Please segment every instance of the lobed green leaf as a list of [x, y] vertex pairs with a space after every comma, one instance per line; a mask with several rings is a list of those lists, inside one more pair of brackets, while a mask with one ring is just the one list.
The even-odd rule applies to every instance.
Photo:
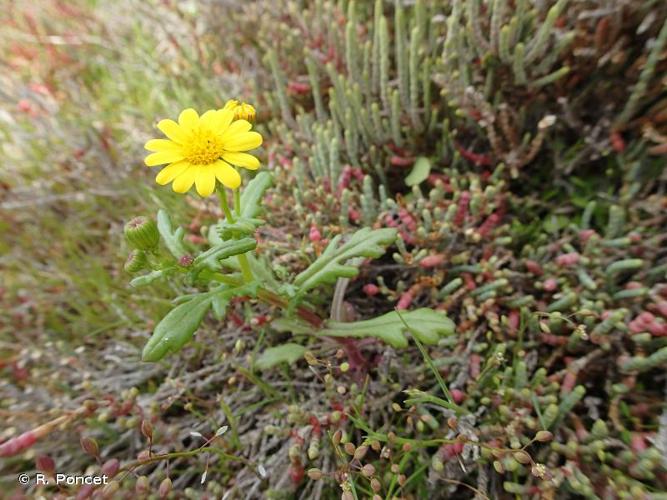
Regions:
[[397, 348], [404, 348], [409, 344], [405, 332], [410, 331], [420, 342], [430, 345], [436, 344], [442, 336], [452, 335], [455, 330], [454, 324], [444, 313], [426, 308], [422, 308], [412, 311], [400, 312], [408, 326], [403, 323], [397, 313], [393, 311], [372, 319], [354, 322], [343, 322], [327, 321], [322, 329], [317, 330], [301, 321], [281, 318], [272, 322], [273, 328], [279, 331], [287, 331], [297, 334], [306, 334], [318, 336], [341, 337], [355, 337], [359, 338], [372, 337], [378, 338]]
[[166, 211], [159, 209], [157, 216], [157, 224], [158, 230], [162, 239], [170, 253], [177, 259], [179, 259], [188, 253], [183, 243], [184, 229], [179, 227], [174, 230], [169, 216]]
[[298, 294], [302, 295], [309, 290], [321, 284], [334, 284], [339, 277], [351, 278], [358, 274], [358, 265], [349, 265], [348, 260], [359, 257], [376, 258], [384, 254], [386, 247], [394, 242], [397, 234], [395, 229], [387, 228], [373, 230], [369, 228], [363, 228], [353, 234], [348, 241], [339, 246], [342, 236], [338, 235], [332, 240], [322, 254], [305, 270], [295, 278], [294, 284], [298, 289]]
[[218, 319], [222, 319], [227, 302], [233, 297], [246, 295], [255, 296], [257, 292], [257, 284], [253, 283], [231, 288], [220, 287], [212, 291], [192, 296], [189, 300], [178, 305], [167, 314], [156, 327], [151, 337], [145, 346], [142, 355], [142, 361], [155, 362], [170, 354], [177, 352], [191, 339], [203, 320], [212, 305]]
[[242, 238], [244, 239], [223, 241], [214, 245], [210, 249], [196, 257], [193, 263], [193, 269], [198, 270], [205, 266], [217, 269], [219, 261], [224, 259], [250, 251], [255, 249], [257, 244], [255, 238]]

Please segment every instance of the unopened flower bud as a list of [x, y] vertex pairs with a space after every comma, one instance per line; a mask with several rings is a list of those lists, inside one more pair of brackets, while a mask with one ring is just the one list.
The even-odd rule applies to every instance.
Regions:
[[124, 270], [129, 273], [133, 274], [146, 268], [148, 263], [147, 257], [144, 251], [140, 250], [134, 250], [129, 254], [124, 266]]
[[178, 265], [182, 267], [187, 267], [191, 266], [194, 261], [194, 259], [191, 255], [187, 254], [182, 256], [181, 256], [178, 261]]
[[353, 443], [349, 442], [347, 443], [345, 443], [344, 448], [345, 452], [350, 455], [354, 455], [356, 450], [356, 448]]
[[129, 221], [125, 226], [124, 231], [127, 242], [134, 248], [140, 250], [152, 250], [157, 247], [159, 240], [159, 232], [156, 223], [152, 219], [142, 216], [138, 216]]
[[251, 123], [255, 123], [256, 113], [255, 108], [251, 105], [244, 102], [240, 102], [235, 99], [230, 99], [225, 105], [223, 109], [232, 109], [234, 112], [234, 120], [238, 120], [240, 119], [248, 121]]

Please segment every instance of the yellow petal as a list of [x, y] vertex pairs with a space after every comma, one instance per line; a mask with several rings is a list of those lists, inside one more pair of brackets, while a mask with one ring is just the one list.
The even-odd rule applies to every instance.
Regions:
[[199, 171], [195, 179], [196, 187], [198, 194], [203, 197], [207, 197], [211, 195], [215, 190], [216, 178], [214, 170], [211, 166], [203, 166]]
[[191, 165], [186, 161], [180, 161], [182, 162], [173, 163], [164, 168], [157, 174], [156, 178], [156, 182], [161, 185], [165, 185], [172, 181], [186, 170]]
[[180, 161], [184, 158], [182, 152], [178, 151], [164, 151], [153, 153], [147, 156], [144, 161], [147, 166], [153, 166]]
[[179, 116], [178, 121], [180, 126], [186, 129], [191, 129], [197, 125], [199, 120], [199, 116], [195, 110], [191, 108], [189, 108], [182, 111]]
[[187, 140], [187, 135], [185, 131], [174, 121], [169, 119], [165, 119], [160, 121], [157, 125], [158, 129], [162, 131], [168, 138], [177, 143], [181, 143], [181, 144]]
[[209, 167], [213, 170], [217, 179], [226, 187], [232, 189], [237, 189], [241, 183], [241, 178], [239, 173], [230, 165], [222, 161], [218, 161]]
[[175, 150], [180, 151], [181, 147], [180, 145], [170, 140], [162, 139], [153, 139], [146, 142], [145, 149], [156, 152], [169, 151], [173, 151]]
[[236, 120], [228, 127], [222, 135], [221, 138], [222, 141], [230, 140], [237, 135], [248, 132], [252, 128], [252, 124], [245, 120]]
[[237, 107], [238, 103], [239, 102], [235, 99], [229, 99], [225, 104], [223, 108], [223, 110], [232, 110], [232, 111]]
[[224, 149], [228, 151], [247, 151], [259, 147], [263, 141], [262, 136], [256, 132], [248, 132], [236, 135], [224, 143]]
[[205, 126], [210, 127], [212, 126], [212, 122], [216, 119], [217, 114], [217, 110], [207, 110], [200, 118], [200, 123]]
[[192, 186], [194, 182], [199, 169], [197, 167], [190, 165], [186, 170], [176, 177], [172, 185], [173, 190], [178, 193], [186, 193]]
[[209, 130], [218, 135], [220, 135], [225, 132], [233, 120], [234, 112], [229, 110], [219, 110], [215, 111], [207, 111], [201, 118], [201, 123], [206, 126]]
[[238, 152], [226, 152], [222, 154], [222, 158], [226, 161], [233, 165], [243, 167], [252, 170], [256, 170], [260, 166], [260, 162], [256, 157], [246, 153]]
[[216, 120], [215, 130], [221, 133], [223, 133], [227, 131], [234, 118], [234, 109], [224, 109], [218, 111], [218, 114]]

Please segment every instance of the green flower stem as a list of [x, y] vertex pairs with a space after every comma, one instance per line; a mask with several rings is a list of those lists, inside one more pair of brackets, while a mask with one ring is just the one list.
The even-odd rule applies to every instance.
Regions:
[[[254, 279], [246, 254], [241, 254], [237, 256], [243, 277], [245, 283], [251, 283]], [[224, 188], [219, 188], [218, 193], [221, 203], [221, 207], [228, 221], [233, 224], [235, 220], [229, 206]], [[235, 202], [237, 213], [240, 213], [240, 199], [238, 190], [233, 190], [234, 194]]]
[[235, 189], [234, 191], [233, 189], [234, 203], [234, 208], [237, 215], [237, 216], [241, 216], [241, 206], [240, 195], [240, 191], [239, 189]]
[[229, 206], [224, 188], [218, 188], [218, 193], [220, 200], [222, 209], [226, 217], [230, 223], [234, 223], [234, 218]]

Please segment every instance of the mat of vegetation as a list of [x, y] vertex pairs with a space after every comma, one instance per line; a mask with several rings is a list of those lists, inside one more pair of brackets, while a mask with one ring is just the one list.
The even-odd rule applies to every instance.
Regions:
[[[544, 498], [667, 499], [667, 5], [661, 0], [440, 0], [76, 1], [9, 2], [0, 15], [0, 133], [3, 158], [0, 179], [0, 481], [8, 498], [374, 498]], [[255, 201], [266, 223], [246, 233], [267, 292], [251, 287], [205, 314], [197, 333], [182, 349], [155, 362], [141, 361], [142, 350], [157, 325], [182, 297], [209, 297], [207, 288], [185, 271], [132, 276], [124, 269], [130, 249], [122, 228], [132, 217], [170, 213], [170, 228], [162, 215], [160, 253], [172, 270], [192, 261], [169, 261], [176, 240], [185, 257], [218, 248], [211, 235], [225, 217], [217, 200], [158, 186], [144, 163], [143, 143], [159, 134], [155, 124], [191, 107], [200, 112], [222, 108], [230, 98], [250, 103], [257, 109], [254, 126], [263, 136], [258, 172], [244, 172], [245, 186], [265, 184]], [[55, 474], [108, 476], [108, 485], [55, 485]], [[221, 280], [235, 271], [214, 259]], [[37, 473], [51, 479], [50, 485], [36, 484]], [[178, 321], [195, 321], [192, 310]]]

